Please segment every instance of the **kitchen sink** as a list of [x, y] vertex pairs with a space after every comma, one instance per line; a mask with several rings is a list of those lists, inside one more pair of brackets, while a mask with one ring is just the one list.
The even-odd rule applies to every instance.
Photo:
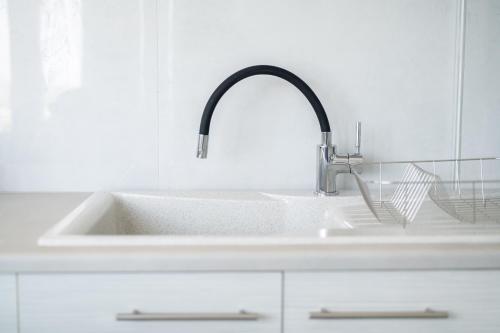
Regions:
[[[353, 227], [343, 221], [340, 208], [363, 202], [361, 197], [346, 196], [328, 197], [317, 197], [313, 193], [303, 192], [288, 193], [284, 192], [268, 193], [261, 192], [205, 191], [175, 191], [171, 192], [97, 192], [92, 195], [39, 239], [39, 245], [158, 245], [181, 244], [218, 244], [293, 243], [300, 239], [310, 241], [319, 238], [319, 230], [323, 228], [348, 229]], [[374, 218], [370, 223], [378, 223]], [[371, 213], [366, 209], [366, 215]]]
[[[312, 245], [332, 243], [410, 241], [407, 236], [419, 236], [421, 241], [454, 241], [450, 235], [459, 236], [478, 232], [473, 226], [456, 224], [445, 215], [436, 224], [418, 222], [405, 228], [396, 223], [381, 223], [373, 216], [360, 195], [346, 192], [338, 196], [322, 197], [309, 192], [291, 192], [175, 191], [171, 192], [95, 192], [76, 208], [38, 239], [39, 246], [128, 246], [175, 245], [203, 246], [210, 245], [288, 245], [301, 244]], [[411, 241], [419, 241], [413, 237]]]

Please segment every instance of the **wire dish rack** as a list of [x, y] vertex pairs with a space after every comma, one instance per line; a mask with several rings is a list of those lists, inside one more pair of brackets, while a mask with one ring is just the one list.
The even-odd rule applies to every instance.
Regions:
[[382, 162], [367, 163], [363, 165], [363, 175], [355, 173], [356, 182], [368, 207], [378, 221], [382, 223], [396, 223], [405, 226], [409, 223], [414, 222], [432, 223], [437, 221], [458, 222], [472, 224], [480, 223], [489, 224], [500, 224], [500, 158], [495, 157], [480, 158], [433, 160]]

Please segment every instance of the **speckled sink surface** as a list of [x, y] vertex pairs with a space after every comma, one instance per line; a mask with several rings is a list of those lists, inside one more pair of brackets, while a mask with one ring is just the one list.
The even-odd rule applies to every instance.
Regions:
[[[84, 203], [94, 194], [88, 193], [0, 193], [0, 273], [25, 272], [124, 272], [233, 271], [270, 271], [283, 270], [308, 271], [374, 269], [379, 270], [426, 269], [500, 269], [500, 237], [496, 233], [446, 236], [440, 233], [422, 236], [409, 236], [406, 231], [389, 236], [385, 231], [361, 237], [360, 228], [344, 230], [345, 236], [331, 237], [323, 240], [315, 235], [300, 237], [278, 236], [263, 236], [251, 237], [257, 240], [268, 239], [272, 240], [285, 239], [290, 244], [276, 243], [242, 243], [230, 245], [182, 246], [154, 244], [142, 246], [153, 238], [167, 239], [179, 237], [188, 239], [207, 238], [215, 241], [227, 237], [231, 242], [238, 238], [233, 236], [149, 235], [91, 235], [83, 233], [84, 227], [80, 231], [67, 229], [68, 234], [53, 235], [68, 240], [72, 238], [82, 239], [82, 246], [39, 246], [38, 241], [48, 230], [55, 231], [55, 226], [85, 207]], [[342, 192], [341, 197], [346, 196], [345, 203], [356, 199], [350, 194]], [[122, 246], [107, 246], [108, 242], [114, 239]], [[306, 240], [310, 243], [294, 244], [293, 240]], [[306, 202], [312, 193], [303, 192]], [[143, 242], [140, 246], [128, 244], [134, 241]], [[102, 239], [93, 246], [89, 240]], [[169, 193], [175, 197], [181, 192]], [[192, 191], [184, 196], [193, 196]]]
[[179, 191], [175, 192], [96, 192], [39, 238], [38, 244], [42, 246], [149, 246], [153, 245], [192, 246], [223, 245], [284, 245], [305, 244], [401, 242], [455, 242], [470, 234], [479, 235], [500, 234], [498, 226], [485, 229], [458, 224], [438, 210], [431, 210], [434, 220], [433, 224], [421, 220], [406, 228], [396, 224], [382, 224], [375, 219], [358, 194], [348, 193], [333, 197], [319, 197], [310, 192], [250, 192]]

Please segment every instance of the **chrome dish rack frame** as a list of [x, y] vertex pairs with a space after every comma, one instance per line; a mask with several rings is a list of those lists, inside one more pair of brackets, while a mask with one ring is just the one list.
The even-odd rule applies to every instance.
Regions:
[[[485, 157], [480, 158], [429, 160], [419, 160], [364, 163], [364, 176], [355, 173], [357, 184], [368, 207], [379, 222], [406, 225], [418, 219], [419, 215], [424, 216], [423, 209], [433, 204], [445, 212], [450, 219], [456, 222], [474, 224], [479, 223], [494, 224], [500, 224], [500, 157]], [[429, 213], [426, 218], [433, 219]], [[398, 175], [400, 180], [394, 180]]]

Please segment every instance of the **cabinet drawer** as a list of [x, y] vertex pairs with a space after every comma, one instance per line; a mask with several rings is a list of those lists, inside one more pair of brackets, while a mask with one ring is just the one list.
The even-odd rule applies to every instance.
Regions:
[[280, 332], [281, 304], [281, 275], [277, 273], [183, 273], [175, 274], [45, 274], [21, 275], [19, 281], [21, 328], [22, 333], [39, 332], [146, 332], [150, 333], [161, 332], [191, 333], [202, 332]]
[[349, 332], [379, 333], [403, 332], [407, 333], [438, 332], [465, 332], [500, 332], [500, 271], [443, 271], [441, 272], [358, 272], [312, 273], [291, 273], [285, 275], [285, 333], [302, 332]]
[[16, 309], [17, 305], [16, 294], [16, 280], [15, 275], [11, 274], [6, 274], [4, 275], [0, 274], [0, 332], [5, 333], [12, 333], [17, 332], [17, 313]]

